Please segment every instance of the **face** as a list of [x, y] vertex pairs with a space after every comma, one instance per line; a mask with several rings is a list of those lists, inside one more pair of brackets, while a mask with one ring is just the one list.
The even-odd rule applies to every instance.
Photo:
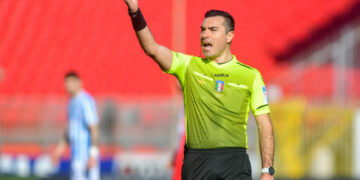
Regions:
[[65, 89], [69, 95], [74, 96], [81, 88], [81, 80], [74, 77], [67, 77], [65, 80]]
[[205, 18], [201, 26], [201, 32], [200, 37], [202, 50], [205, 57], [208, 58], [213, 59], [219, 56], [223, 53], [226, 48], [230, 48], [230, 44], [232, 40], [233, 36], [233, 31], [227, 32], [229, 33], [226, 32], [225, 21], [224, 17], [220, 16], [213, 16], [215, 17], [211, 17]]

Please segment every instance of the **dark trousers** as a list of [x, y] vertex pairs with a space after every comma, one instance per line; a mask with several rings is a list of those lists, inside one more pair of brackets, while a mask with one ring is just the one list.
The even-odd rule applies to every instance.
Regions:
[[246, 149], [242, 148], [228, 148], [224, 149], [215, 149], [197, 150], [185, 149], [184, 154], [184, 161], [182, 169], [182, 180], [251, 180], [251, 166], [248, 154], [246, 153]]

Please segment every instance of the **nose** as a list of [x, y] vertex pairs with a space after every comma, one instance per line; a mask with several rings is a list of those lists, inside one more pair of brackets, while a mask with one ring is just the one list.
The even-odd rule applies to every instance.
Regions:
[[203, 30], [201, 33], [201, 38], [204, 39], [209, 37], [210, 35], [209, 30]]

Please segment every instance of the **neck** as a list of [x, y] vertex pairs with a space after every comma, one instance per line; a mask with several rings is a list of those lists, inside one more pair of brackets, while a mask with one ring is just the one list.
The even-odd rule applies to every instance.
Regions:
[[212, 58], [209, 58], [209, 59], [214, 61], [215, 62], [219, 64], [227, 62], [231, 60], [232, 58], [232, 54], [230, 50], [230, 48], [226, 48], [220, 55]]
[[81, 91], [81, 89], [78, 90], [71, 94], [71, 97], [76, 97]]

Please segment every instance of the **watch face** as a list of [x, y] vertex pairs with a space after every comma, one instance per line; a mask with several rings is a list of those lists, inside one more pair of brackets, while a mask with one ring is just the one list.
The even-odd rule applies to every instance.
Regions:
[[275, 171], [273, 167], [270, 167], [269, 169], [269, 173], [270, 175], [274, 175]]

